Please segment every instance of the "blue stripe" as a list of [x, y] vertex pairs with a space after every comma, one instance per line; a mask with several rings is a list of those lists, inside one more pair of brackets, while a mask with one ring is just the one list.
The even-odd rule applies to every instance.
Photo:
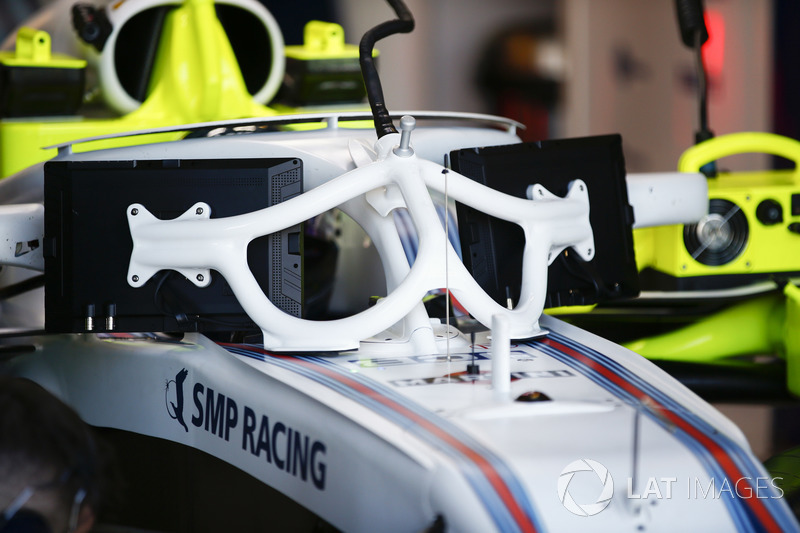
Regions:
[[[397, 411], [373, 398], [363, 394], [332, 378], [294, 363], [289, 358], [269, 357], [244, 345], [224, 347], [233, 353], [266, 362], [302, 375], [368, 407], [372, 410], [458, 461], [464, 474], [496, 524], [501, 531], [519, 531], [516, 521], [488, 480], [476, 465], [460, 451]], [[527, 515], [538, 531], [543, 530], [524, 488], [509, 467], [498, 457], [458, 427], [412, 402], [392, 389], [357, 373], [352, 373], [323, 358], [309, 356], [302, 359], [326, 368], [355, 381], [398, 404], [445, 431], [484, 458], [495, 470], [502, 479], [521, 508]]]
[[[693, 438], [682, 430], [674, 427], [667, 421], [660, 417], [648, 406], [644, 404], [637, 398], [591, 368], [550, 346], [538, 343], [531, 346], [569, 366], [633, 407], [673, 435], [691, 450], [693, 454], [712, 476], [716, 478], [726, 478], [723, 471], [707, 450]], [[731, 504], [726, 497], [724, 502], [735, 523], [740, 531], [750, 531], [748, 514], [741, 508]], [[589, 355], [571, 345], [570, 347], [585, 355]]]
[[[414, 422], [406, 418], [389, 407], [373, 399], [369, 398], [334, 379], [283, 359], [265, 357], [262, 353], [233, 349], [229, 347], [231, 351], [285, 368], [324, 385], [364, 405], [400, 426], [416, 434], [424, 440], [438, 448], [442, 448], [442, 442], [417, 426]], [[452, 452], [463, 466], [468, 466], [463, 469], [473, 487], [481, 498], [486, 504], [487, 509], [497, 524], [504, 530], [517, 530], [516, 525], [511, 517], [506, 514], [499, 513], [499, 509], [505, 509], [504, 505], [491, 487], [487, 485], [485, 479], [461, 453], [448, 447], [445, 451]], [[318, 360], [311, 357], [303, 359], [319, 364]], [[355, 374], [345, 373], [350, 378], [355, 378]], [[440, 421], [436, 423], [441, 426]]]
[[559, 341], [608, 368], [636, 386], [644, 392], [668, 407], [687, 422], [713, 440], [725, 450], [743, 473], [759, 475], [759, 468], [748, 453], [743, 451], [740, 446], [726, 435], [719, 433], [705, 420], [693, 412], [688, 410], [668, 395], [623, 367], [617, 362], [590, 348], [586, 347], [558, 334], [553, 334]]
[[[717, 431], [706, 421], [687, 409], [672, 398], [610, 358], [584, 345], [557, 333], [551, 332], [548, 336], [583, 355], [616, 374], [665, 406], [691, 426], [701, 432], [718, 445], [730, 458], [744, 475], [755, 478], [762, 474], [752, 458], [735, 442], [727, 436]], [[616, 396], [643, 407], [643, 411], [653, 420], [661, 426], [674, 431], [674, 427], [641, 401], [620, 388], [592, 368], [546, 345], [534, 342], [529, 345], [554, 357], [574, 368]], [[715, 478], [728, 479], [723, 470], [709, 450], [690, 435], [682, 431], [675, 433], [678, 438], [693, 451], [695, 455]], [[761, 528], [751, 510], [740, 497], [722, 498], [738, 526], [747, 531], [757, 531]], [[782, 529], [786, 531], [797, 530], [795, 519], [785, 504], [778, 497], [760, 499]], [[770, 495], [777, 496], [773, 491]]]
[[[331, 361], [321, 358], [311, 358], [317, 363], [359, 382], [416, 414], [430, 423], [442, 428], [449, 434], [476, 452], [489, 462], [502, 478], [516, 500], [533, 521], [535, 514], [530, 503], [530, 499], [522, 485], [505, 462], [463, 430], [407, 398], [393, 389], [359, 374], [352, 374]], [[434, 437], [437, 442], [441, 442], [438, 438]]]
[[[642, 411], [652, 420], [674, 434], [678, 440], [689, 448], [714, 479], [728, 479], [728, 477], [709, 451], [692, 437], [662, 418], [648, 406], [644, 404], [636, 397], [625, 391], [590, 367], [586, 366], [567, 355], [548, 347], [548, 353], [568, 364], [589, 377], [604, 388], [634, 405], [640, 406]], [[739, 531], [756, 531], [751, 521], [755, 518], [751, 515], [750, 511], [741, 500], [734, 502], [732, 498], [721, 498], [732, 517]], [[592, 350], [574, 343], [570, 343], [569, 347], [611, 370], [599, 357], [593, 357]], [[624, 376], [619, 376], [638, 387], [643, 393], [651, 395], [649, 391], [640, 386], [641, 380], [632, 380]], [[685, 409], [680, 408], [672, 410], [680, 416], [685, 413]], [[562, 338], [556, 339], [553, 334], [554, 339], [562, 342]], [[710, 438], [708, 432], [702, 431]], [[660, 396], [662, 394], [656, 394], [652, 397]], [[694, 426], [689, 420], [685, 421]], [[632, 382], [639, 381], [639, 384]]]

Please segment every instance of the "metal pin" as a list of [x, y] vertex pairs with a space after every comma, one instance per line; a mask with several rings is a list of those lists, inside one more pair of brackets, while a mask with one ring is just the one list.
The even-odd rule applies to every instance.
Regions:
[[89, 304], [86, 306], [85, 329], [87, 331], [94, 331], [94, 326], [95, 304]]
[[400, 157], [410, 157], [415, 152], [410, 147], [411, 132], [415, 129], [416, 120], [411, 115], [405, 115], [401, 118], [400, 123], [401, 137], [399, 146], [393, 150], [395, 154]]
[[105, 329], [108, 331], [112, 331], [115, 329], [115, 325], [116, 305], [113, 303], [106, 305], [106, 310]]

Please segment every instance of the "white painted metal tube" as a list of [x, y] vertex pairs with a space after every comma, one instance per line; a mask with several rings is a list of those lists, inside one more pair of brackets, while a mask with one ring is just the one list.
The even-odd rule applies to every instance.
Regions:
[[491, 348], [492, 370], [491, 374], [492, 378], [492, 387], [496, 396], [502, 398], [507, 398], [510, 391], [510, 347], [509, 324], [507, 317], [500, 314], [495, 314], [492, 318], [491, 329], [492, 341]]
[[700, 173], [664, 172], [660, 173], [629, 173], [626, 178], [629, 203], [633, 208], [635, 221], [632, 228], [638, 228], [667, 225], [696, 223], [708, 213], [708, 190], [707, 179]]

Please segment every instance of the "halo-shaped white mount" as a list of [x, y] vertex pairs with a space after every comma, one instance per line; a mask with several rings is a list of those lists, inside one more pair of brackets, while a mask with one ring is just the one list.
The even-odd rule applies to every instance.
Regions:
[[[495, 314], [506, 315], [511, 338], [529, 338], [543, 333], [538, 324], [546, 294], [548, 264], [566, 247], [572, 247], [584, 261], [593, 259], [594, 243], [590, 224], [588, 189], [582, 180], [573, 181], [565, 198], [557, 197], [535, 184], [533, 199], [523, 199], [503, 194], [432, 162], [417, 157], [413, 151], [394, 153], [400, 141], [400, 134], [384, 135], [376, 144], [376, 160], [337, 177], [285, 202], [251, 213], [219, 219], [208, 218], [209, 210], [197, 204], [176, 220], [157, 220], [141, 204], [128, 207], [128, 217], [134, 246], [127, 281], [138, 288], [160, 269], [175, 269], [197, 284], [208, 283], [210, 269], [223, 274], [245, 311], [263, 330], [265, 348], [298, 351], [354, 349], [363, 341], [403, 321], [406, 332], [431, 331], [428, 347], [435, 351], [432, 329], [421, 302], [428, 291], [448, 286], [452, 293], [477, 320], [489, 327]], [[293, 317], [281, 311], [266, 298], [247, 266], [247, 245], [254, 238], [279, 231], [309, 219], [340, 205], [369, 233], [381, 257], [387, 280], [388, 295], [371, 308], [349, 317], [327, 321], [312, 321]], [[447, 187], [449, 197], [489, 215], [521, 225], [525, 238], [521, 294], [518, 305], [510, 310], [494, 302], [469, 273], [449, 243], [428, 190], [444, 192]], [[409, 268], [391, 213], [397, 207], [406, 207], [419, 235], [419, 250], [414, 264]]]

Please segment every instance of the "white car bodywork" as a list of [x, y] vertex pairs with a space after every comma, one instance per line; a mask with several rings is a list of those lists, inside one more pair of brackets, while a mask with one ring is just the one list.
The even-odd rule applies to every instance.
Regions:
[[[89, 423], [164, 439], [202, 450], [256, 477], [344, 531], [421, 531], [441, 516], [448, 531], [723, 531], [798, 530], [798, 523], [736, 426], [671, 377], [635, 353], [541, 313], [548, 258], [568, 245], [591, 260], [592, 230], [588, 223], [588, 201], [575, 182], [572, 195], [562, 200], [534, 187], [532, 200], [512, 198], [480, 187], [440, 165], [451, 149], [519, 142], [511, 122], [498, 129], [461, 126], [418, 128], [410, 138], [390, 134], [376, 143], [373, 131], [338, 127], [340, 117], [328, 116], [328, 129], [307, 131], [266, 131], [73, 154], [65, 147], [58, 158], [74, 160], [294, 157], [304, 160], [305, 193], [285, 203], [233, 219], [187, 218], [130, 225], [136, 248], [130, 267], [144, 276], [162, 268], [178, 269], [189, 277], [213, 267], [230, 281], [246, 274], [224, 264], [237, 250], [212, 245], [214, 231], [236, 232], [242, 221], [268, 233], [338, 206], [363, 226], [381, 255], [388, 295], [381, 305], [330, 325], [280, 317], [265, 302], [248, 304], [247, 286], [237, 296], [264, 333], [265, 346], [219, 345], [196, 333], [178, 341], [118, 334], [35, 335], [4, 339], [7, 344], [27, 347], [3, 362], [0, 370], [36, 380], [66, 400]], [[458, 261], [432, 208], [429, 189], [524, 225], [530, 253], [524, 268], [522, 305], [510, 311], [490, 301]], [[495, 328], [472, 343], [465, 335], [428, 318], [419, 302], [425, 291], [448, 286], [479, 321]], [[397, 207], [408, 207], [420, 237], [420, 254], [409, 268], [389, 215]], [[41, 167], [0, 182], [0, 194], [12, 202], [41, 200]], [[676, 214], [668, 210], [661, 219], [649, 212], [651, 223], [673, 223]], [[192, 245], [172, 255], [176, 242], [192, 237]], [[685, 181], [697, 187], [689, 196], [706, 186], [699, 175]], [[467, 372], [470, 362], [477, 362], [480, 371]], [[251, 228], [231, 241], [255, 234]], [[215, 124], [230, 129], [243, 123]]]

